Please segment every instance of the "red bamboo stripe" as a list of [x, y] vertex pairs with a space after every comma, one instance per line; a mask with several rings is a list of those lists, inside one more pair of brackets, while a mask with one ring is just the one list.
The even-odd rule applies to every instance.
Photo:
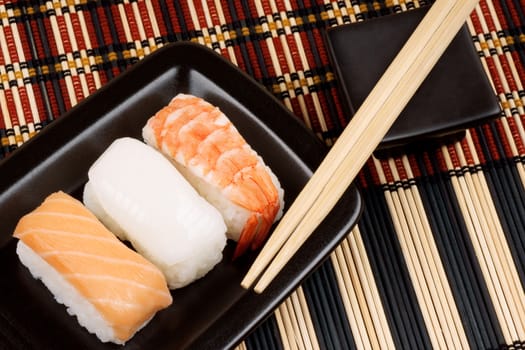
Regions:
[[[413, 177], [417, 179], [418, 178], [422, 176], [419, 164], [417, 162], [416, 158], [414, 154], [408, 154], [407, 158], [410, 165], [410, 169], [413, 175]], [[429, 169], [430, 170], [426, 172], [429, 174], [433, 174], [433, 169]], [[428, 154], [428, 152], [425, 152], [425, 154]]]
[[87, 89], [87, 95], [91, 94], [97, 90], [100, 86], [99, 81], [97, 84], [98, 76], [98, 72], [91, 72], [91, 63], [86, 51], [88, 48], [84, 36], [78, 13], [73, 9], [70, 13], [70, 18], [72, 26], [73, 33], [78, 34], [75, 36], [76, 44], [75, 42], [76, 49], [79, 53], [80, 57], [78, 60], [79, 61], [79, 65], [83, 67], [85, 72], [84, 75], [86, 83]]
[[[478, 130], [476, 129], [470, 129], [469, 132], [474, 144], [475, 145], [477, 150], [480, 150], [481, 148], [479, 139]], [[479, 160], [481, 164], [486, 164], [487, 160], [484, 153], [485, 152], [479, 151], [477, 154]]]

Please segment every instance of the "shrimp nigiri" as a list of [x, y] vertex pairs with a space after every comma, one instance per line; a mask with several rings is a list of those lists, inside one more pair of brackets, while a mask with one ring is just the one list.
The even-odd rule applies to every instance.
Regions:
[[265, 241], [273, 223], [282, 216], [284, 201], [284, 192], [277, 178], [263, 160], [247, 142], [223, 112], [203, 99], [192, 95], [178, 94], [171, 102], [149, 119], [143, 130], [143, 137], [146, 143], [162, 152], [198, 191], [204, 197], [221, 212], [227, 227], [227, 237], [237, 242], [234, 259], [250, 249], [258, 249]]

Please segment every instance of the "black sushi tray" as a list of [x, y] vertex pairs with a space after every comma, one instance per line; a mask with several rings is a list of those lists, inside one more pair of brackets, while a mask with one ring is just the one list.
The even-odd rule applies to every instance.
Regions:
[[269, 316], [329, 255], [348, 234], [359, 218], [362, 208], [361, 196], [354, 185], [349, 188], [333, 210], [265, 292], [258, 294], [242, 288], [239, 283], [255, 258], [255, 253], [232, 262], [233, 242], [228, 242], [222, 262], [203, 278], [184, 288], [172, 291], [173, 304], [160, 312], [124, 346], [101, 342], [77, 323], [75, 318], [67, 314], [65, 307], [57, 303], [42, 283], [32, 278], [31, 274], [19, 261], [15, 251], [16, 242], [11, 235], [19, 218], [36, 207], [50, 193], [61, 189], [80, 199], [89, 167], [114, 139], [126, 136], [138, 138], [147, 119], [179, 92], [197, 95], [218, 106], [228, 116], [247, 140], [277, 175], [285, 191], [285, 203], [290, 204], [326, 154], [325, 146], [300, 121], [260, 84], [215, 52], [199, 44], [181, 42], [167, 45], [138, 62], [52, 123], [0, 163], [0, 348], [47, 349], [214, 349], [233, 348]]

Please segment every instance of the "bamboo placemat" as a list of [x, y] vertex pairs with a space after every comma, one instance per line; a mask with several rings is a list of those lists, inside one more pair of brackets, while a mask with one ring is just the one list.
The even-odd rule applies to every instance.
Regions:
[[[525, 166], [524, 91], [525, 69], [525, 0], [482, 0], [467, 22], [473, 41], [503, 109], [500, 119], [469, 130], [462, 142], [382, 160], [370, 158], [358, 180], [366, 208], [359, 224], [323, 265], [276, 310], [274, 314], [238, 347], [248, 349], [447, 348], [525, 348]], [[215, 49], [271, 91], [328, 145], [332, 144], [347, 123], [321, 33], [328, 27], [413, 9], [429, 2], [404, 0], [368, 1], [245, 0], [237, 1], [64, 1], [0, 1], [0, 133], [1, 159], [84, 98], [142, 58], [168, 42], [191, 40]]]

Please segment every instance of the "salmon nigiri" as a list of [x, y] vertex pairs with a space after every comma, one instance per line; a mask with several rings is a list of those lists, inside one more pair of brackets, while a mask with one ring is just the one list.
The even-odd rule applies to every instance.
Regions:
[[17, 253], [22, 263], [29, 268], [34, 277], [40, 279], [53, 294], [56, 300], [66, 306], [69, 314], [76, 315], [78, 322], [102, 341], [123, 344], [128, 340], [154, 316], [156, 312], [170, 305], [173, 301], [166, 281], [161, 271], [146, 259], [129, 248], [102, 225], [92, 213], [83, 206], [81, 202], [61, 191], [52, 194], [35, 210], [21, 218], [14, 232], [14, 237], [18, 238]]
[[238, 241], [234, 257], [241, 255], [248, 249], [257, 249], [263, 244], [273, 223], [281, 217], [283, 209], [283, 191], [277, 178], [256, 152], [246, 141], [224, 113], [203, 99], [192, 95], [177, 94], [170, 103], [149, 119], [143, 130], [143, 137], [146, 143], [162, 152], [198, 191], [204, 197], [221, 212], [226, 223], [228, 238]]

